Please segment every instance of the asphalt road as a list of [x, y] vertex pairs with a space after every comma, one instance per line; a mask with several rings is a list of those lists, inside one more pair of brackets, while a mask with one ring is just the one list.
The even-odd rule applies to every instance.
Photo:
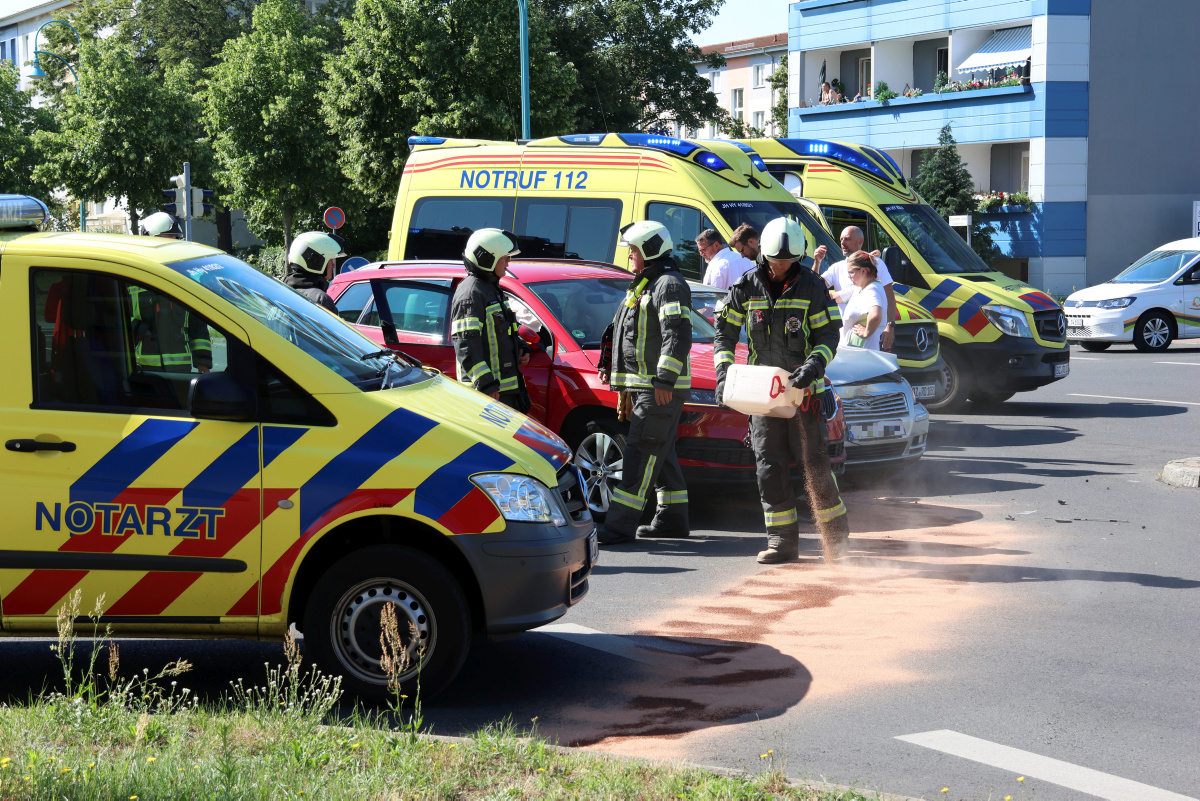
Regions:
[[[436, 732], [456, 735], [505, 718], [562, 742], [621, 753], [682, 759], [756, 771], [772, 760], [792, 774], [926, 798], [1200, 798], [1200, 491], [1171, 488], [1156, 479], [1167, 460], [1200, 454], [1200, 346], [1175, 345], [1163, 355], [1146, 355], [1121, 346], [1100, 355], [1074, 350], [1071, 377], [997, 407], [933, 417], [928, 455], [914, 468], [895, 475], [855, 475], [842, 484], [852, 524], [852, 557], [843, 568], [825, 567], [810, 533], [807, 555], [799, 564], [769, 568], [753, 561], [763, 544], [760, 510], [753, 490], [692, 489], [693, 540], [646, 542], [604, 550], [587, 599], [555, 625], [502, 642], [478, 641], [458, 681], [424, 709]], [[189, 685], [211, 695], [239, 676], [256, 681], [282, 653], [278, 643], [131, 640], [122, 646], [123, 670], [153, 669], [181, 656], [197, 664]], [[57, 673], [47, 640], [5, 641], [0, 695], [27, 697]]]

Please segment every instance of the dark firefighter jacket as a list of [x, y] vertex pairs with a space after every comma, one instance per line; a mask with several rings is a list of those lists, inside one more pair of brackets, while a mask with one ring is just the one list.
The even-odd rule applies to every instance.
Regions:
[[190, 371], [193, 367], [212, 369], [212, 346], [208, 326], [202, 319], [168, 297], [158, 295], [154, 291], [140, 287], [131, 287], [136, 363], [143, 368], [178, 372]]
[[735, 350], [742, 326], [746, 326], [749, 343], [749, 364], [770, 366], [792, 371], [810, 358], [818, 359], [823, 369], [833, 360], [840, 334], [841, 320], [836, 303], [831, 300], [824, 282], [797, 262], [788, 273], [778, 298], [772, 299], [768, 283], [769, 266], [763, 264], [748, 272], [731, 287], [716, 316], [716, 334], [713, 357], [719, 385], [723, 385], [729, 365], [734, 364]]
[[690, 353], [692, 334], [688, 313], [691, 303], [689, 286], [671, 257], [663, 257], [649, 262], [643, 272], [633, 278], [614, 319], [612, 366], [610, 384], [613, 389], [634, 389], [657, 388], [671, 390], [687, 390], [691, 388]]
[[300, 271], [292, 271], [285, 278], [283, 283], [296, 290], [311, 301], [336, 314], [338, 309], [326, 291], [328, 284], [323, 277]]
[[503, 297], [498, 278], [493, 274], [467, 266], [468, 276], [456, 287], [451, 308], [451, 336], [455, 351], [459, 380], [486, 394], [515, 392], [519, 390], [519, 357], [525, 348], [518, 336], [518, 323]]

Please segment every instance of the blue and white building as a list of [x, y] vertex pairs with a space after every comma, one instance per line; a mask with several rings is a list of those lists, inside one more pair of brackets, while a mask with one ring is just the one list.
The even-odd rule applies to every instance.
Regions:
[[[1188, 86], [1200, 32], [1200, 1], [1177, 0], [1131, 3], [1118, 0], [802, 0], [789, 6], [789, 136], [845, 140], [884, 149], [911, 176], [947, 121], [979, 191], [1026, 191], [1035, 202], [1032, 210], [988, 215], [1000, 253], [998, 269], [1055, 293], [1106, 281], [1154, 246], [1192, 234], [1192, 201], [1200, 198], [1200, 162], [1194, 147], [1200, 108]], [[1027, 85], [934, 94], [934, 80], [940, 70], [959, 82], [1014, 70], [1028, 77]], [[863, 94], [862, 102], [819, 105], [821, 78], [840, 78], [848, 97]], [[902, 96], [886, 102], [871, 99], [882, 81]], [[920, 97], [903, 97], [911, 89], [923, 90]]]

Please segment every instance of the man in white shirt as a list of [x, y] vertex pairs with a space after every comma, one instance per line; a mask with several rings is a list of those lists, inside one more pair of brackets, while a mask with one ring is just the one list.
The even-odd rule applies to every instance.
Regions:
[[716, 230], [709, 228], [701, 232], [695, 241], [699, 254], [708, 262], [703, 281], [704, 284], [727, 290], [748, 271], [754, 268], [754, 263], [738, 254], [726, 246], [720, 235]]
[[[853, 295], [856, 288], [850, 279], [847, 267], [847, 256], [862, 249], [865, 238], [863, 232], [857, 226], [847, 226], [841, 233], [839, 242], [844, 258], [820, 274], [831, 290], [831, 295], [837, 301], [840, 313], [844, 312], [846, 303]], [[894, 337], [894, 321], [898, 318], [898, 314], [893, 288], [893, 280], [884, 264], [874, 252], [872, 254], [878, 274], [877, 280], [883, 285], [887, 300], [885, 326], [880, 335], [880, 344], [883, 350], [890, 350]], [[814, 252], [814, 271], [818, 270], [828, 251], [823, 245]]]

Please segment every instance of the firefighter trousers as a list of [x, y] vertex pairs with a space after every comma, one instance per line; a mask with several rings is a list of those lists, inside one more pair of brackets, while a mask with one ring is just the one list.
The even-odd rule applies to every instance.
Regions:
[[843, 556], [849, 531], [846, 513], [828, 457], [826, 423], [822, 416], [799, 410], [794, 418], [750, 416], [751, 441], [756, 460], [757, 478], [770, 548], [796, 549], [799, 537], [799, 520], [796, 503], [797, 493], [791, 478], [790, 465], [796, 463], [803, 466], [807, 494], [822, 540], [827, 560]]
[[614, 491], [604, 525], [622, 534], [633, 535], [639, 523], [651, 489], [656, 490], [657, 502], [654, 525], [665, 529], [689, 531], [687, 489], [675, 450], [678, 426], [684, 402], [683, 396], [673, 393], [671, 402], [662, 406], [655, 403], [653, 389], [631, 389], [632, 410], [629, 433], [624, 451], [621, 480]]

